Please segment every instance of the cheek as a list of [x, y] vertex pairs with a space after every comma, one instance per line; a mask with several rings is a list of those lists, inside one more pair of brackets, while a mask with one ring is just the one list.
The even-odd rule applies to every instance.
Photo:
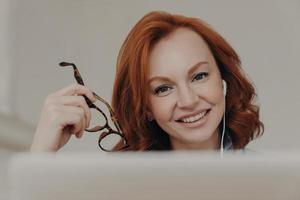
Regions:
[[210, 86], [210, 84], [203, 87], [202, 87], [199, 89], [197, 91], [198, 96], [203, 99], [212, 104], [218, 104], [222, 102], [224, 98], [223, 94], [223, 90], [220, 86], [212, 84]]
[[150, 107], [151, 105], [150, 111], [156, 121], [168, 121], [171, 119], [172, 115], [173, 104], [171, 99], [166, 97], [154, 97], [150, 98]]
[[208, 97], [211, 101], [213, 104], [217, 104], [222, 103], [224, 98], [223, 93], [221, 89], [215, 89], [210, 91], [214, 91], [212, 92], [207, 92], [208, 96]]

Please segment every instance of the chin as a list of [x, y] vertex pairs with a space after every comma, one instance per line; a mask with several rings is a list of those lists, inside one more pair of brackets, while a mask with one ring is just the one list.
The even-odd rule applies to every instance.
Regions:
[[211, 138], [212, 134], [208, 135], [201, 134], [203, 135], [198, 135], [190, 137], [185, 137], [184, 139], [186, 143], [194, 144], [198, 144], [199, 142], [199, 144], [209, 140]]
[[180, 141], [187, 144], [200, 144], [207, 141], [212, 138], [213, 134], [211, 131], [191, 131], [188, 133], [182, 134], [178, 134], [179, 137], [176, 137], [176, 140]]

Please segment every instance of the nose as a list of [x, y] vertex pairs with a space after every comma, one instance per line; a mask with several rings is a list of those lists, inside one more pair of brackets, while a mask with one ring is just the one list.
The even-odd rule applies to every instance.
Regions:
[[199, 98], [197, 94], [191, 87], [187, 86], [184, 87], [178, 91], [178, 95], [177, 106], [180, 108], [190, 109], [194, 108], [197, 104], [199, 99], [197, 98]]

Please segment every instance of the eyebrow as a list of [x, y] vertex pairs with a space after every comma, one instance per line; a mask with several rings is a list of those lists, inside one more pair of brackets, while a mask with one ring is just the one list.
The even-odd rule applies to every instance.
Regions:
[[[199, 62], [192, 66], [188, 71], [188, 75], [190, 76], [196, 69], [204, 64], [208, 64], [208, 62], [206, 61], [202, 61], [200, 62]], [[161, 76], [156, 76], [152, 78], [147, 81], [148, 85], [149, 84], [153, 81], [157, 80], [161, 81], [172, 82], [169, 78]]]

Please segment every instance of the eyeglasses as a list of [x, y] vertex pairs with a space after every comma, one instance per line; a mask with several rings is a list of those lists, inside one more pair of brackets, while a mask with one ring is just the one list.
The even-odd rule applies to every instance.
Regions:
[[[109, 111], [111, 120], [115, 126], [116, 130], [113, 129], [109, 126], [108, 119], [104, 112], [89, 99], [84, 95], [83, 96], [87, 104], [91, 109], [95, 109], [97, 113], [100, 113], [100, 117], [104, 119], [100, 125], [97, 125], [89, 129], [85, 129], [85, 131], [90, 132], [94, 132], [102, 131], [99, 137], [98, 142], [99, 148], [106, 152], [117, 151], [122, 150], [129, 147], [128, 141], [124, 135], [121, 131], [120, 125], [118, 123], [114, 113], [111, 107], [108, 102], [95, 93], [93, 91], [93, 94], [97, 100], [101, 102], [106, 106]], [[84, 85], [84, 83], [78, 69], [74, 63], [62, 62], [58, 64], [62, 67], [71, 66], [72, 66], [74, 71], [74, 76], [78, 84], [83, 85]], [[112, 138], [114, 141], [121, 142], [118, 144], [122, 144], [120, 148], [118, 149], [112, 149], [115, 147], [111, 143], [110, 139], [111, 140]], [[101, 130], [107, 129], [104, 131]]]

